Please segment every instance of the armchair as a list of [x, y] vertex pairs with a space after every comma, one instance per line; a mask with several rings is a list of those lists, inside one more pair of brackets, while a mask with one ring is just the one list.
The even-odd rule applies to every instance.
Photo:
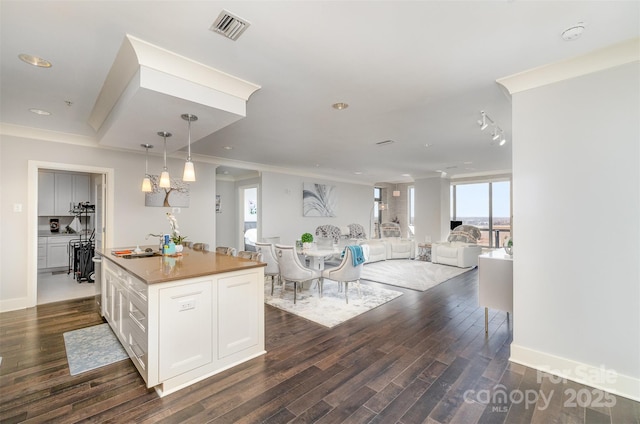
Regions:
[[478, 257], [482, 252], [482, 247], [477, 245], [477, 241], [481, 236], [481, 232], [477, 227], [469, 225], [461, 225], [452, 230], [448, 238], [447, 242], [438, 242], [433, 244], [431, 253], [432, 257], [432, 263], [439, 263], [464, 268], [473, 267], [478, 265]]

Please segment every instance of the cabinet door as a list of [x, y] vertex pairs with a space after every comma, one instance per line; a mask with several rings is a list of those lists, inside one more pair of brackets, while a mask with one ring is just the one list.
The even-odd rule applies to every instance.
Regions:
[[73, 189], [72, 200], [74, 205], [75, 204], [87, 202], [90, 202], [90, 182], [89, 175], [73, 175], [72, 183]]
[[73, 202], [73, 178], [72, 174], [64, 173], [55, 173], [55, 215], [60, 216], [67, 216], [72, 214], [69, 211]]
[[68, 248], [67, 243], [63, 242], [59, 243], [53, 243], [50, 241], [47, 246], [47, 268], [64, 267], [69, 266], [69, 259]]
[[163, 381], [212, 362], [213, 354], [212, 320], [213, 316], [212, 279], [177, 286], [159, 289], [158, 294], [159, 307], [158, 312], [158, 373], [159, 381]]
[[217, 285], [218, 291], [218, 360], [258, 344], [259, 333], [258, 324], [259, 326], [258, 311], [262, 310], [259, 306], [260, 301], [259, 290], [263, 290], [262, 285], [258, 284], [256, 272], [242, 275], [220, 278]]
[[55, 188], [55, 178], [53, 172], [48, 172], [40, 171], [38, 174], [38, 216], [54, 216], [55, 214], [54, 204]]

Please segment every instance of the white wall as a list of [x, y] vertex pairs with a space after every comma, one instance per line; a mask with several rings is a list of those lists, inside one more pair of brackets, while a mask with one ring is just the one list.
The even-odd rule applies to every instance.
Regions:
[[[2, 189], [0, 196], [2, 222], [0, 228], [0, 240], [11, 240], [11, 249], [4, 248], [0, 260], [0, 311], [26, 306], [27, 288], [26, 280], [28, 248], [27, 232], [28, 224], [28, 160], [111, 168], [115, 170], [114, 229], [113, 245], [118, 246], [129, 246], [139, 244], [156, 244], [155, 239], [145, 241], [146, 233], [168, 232], [170, 228], [165, 214], [170, 208], [153, 208], [144, 206], [144, 194], [140, 190], [141, 180], [144, 175], [144, 154], [126, 153], [110, 150], [3, 135], [0, 139], [0, 180]], [[190, 184], [191, 191], [190, 208], [181, 208], [181, 213], [176, 215], [182, 232], [192, 240], [196, 239], [215, 245], [215, 166], [197, 162], [196, 169], [198, 181]], [[160, 173], [163, 159], [157, 154], [149, 157], [149, 172]], [[169, 172], [181, 174], [184, 161], [177, 159], [168, 159]], [[22, 212], [13, 212], [13, 205], [22, 205]]]
[[[513, 222], [515, 234], [514, 263], [514, 337], [511, 360], [541, 369], [550, 369], [561, 375], [640, 400], [640, 106], [640, 65], [637, 62], [513, 94]], [[603, 381], [596, 373], [596, 379], [581, 378], [580, 374], [601, 367], [617, 372], [614, 382]]]
[[[291, 175], [263, 171], [261, 185], [261, 213], [262, 237], [280, 237], [281, 243], [292, 245], [305, 231], [314, 234], [317, 226], [327, 224], [339, 226], [345, 226], [352, 223], [362, 224], [369, 237], [368, 231], [373, 201], [373, 187], [369, 186], [313, 179]], [[338, 197], [336, 212], [337, 217], [303, 217], [302, 196], [303, 182], [308, 182], [335, 185], [337, 189]]]
[[234, 181], [224, 180], [218, 180], [216, 184], [216, 194], [221, 195], [221, 213], [216, 214], [216, 243], [220, 246], [236, 246], [237, 220], [237, 193]]
[[415, 190], [415, 229], [416, 233], [415, 238], [417, 242], [424, 242], [426, 236], [430, 236], [432, 242], [445, 240], [449, 233], [450, 209], [450, 183], [449, 179], [434, 178], [416, 179], [414, 186]]

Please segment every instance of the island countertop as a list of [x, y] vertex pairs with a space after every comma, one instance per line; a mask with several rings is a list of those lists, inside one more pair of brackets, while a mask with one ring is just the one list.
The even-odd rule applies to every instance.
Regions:
[[[134, 275], [147, 284], [155, 284], [203, 276], [266, 266], [266, 263], [216, 253], [208, 251], [198, 251], [185, 247], [181, 255], [163, 256], [154, 256], [128, 259], [114, 255], [112, 251], [133, 250], [130, 246], [123, 248], [114, 248], [96, 249], [96, 253]], [[140, 246], [143, 251], [148, 247], [158, 251], [158, 246]]]

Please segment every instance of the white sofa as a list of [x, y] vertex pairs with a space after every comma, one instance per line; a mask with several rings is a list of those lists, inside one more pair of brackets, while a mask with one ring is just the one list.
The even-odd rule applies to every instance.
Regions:
[[464, 268], [473, 267], [478, 265], [478, 257], [482, 252], [482, 248], [478, 245], [461, 242], [443, 242], [432, 244], [431, 259], [432, 263], [449, 265]]
[[368, 263], [392, 259], [414, 259], [416, 251], [414, 240], [390, 237], [386, 238], [365, 240], [358, 242], [362, 245], [367, 244], [369, 247], [369, 256], [365, 262]]
[[476, 244], [481, 236], [481, 232], [477, 227], [469, 225], [460, 225], [452, 230], [448, 238], [447, 242], [439, 242], [432, 244], [431, 257], [432, 263], [444, 264], [464, 268], [473, 267], [478, 265], [478, 257], [482, 252], [482, 248]]

